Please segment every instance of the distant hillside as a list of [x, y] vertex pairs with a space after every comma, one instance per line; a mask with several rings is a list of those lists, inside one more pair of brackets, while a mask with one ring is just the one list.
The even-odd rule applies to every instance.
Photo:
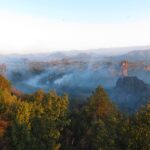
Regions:
[[150, 56], [150, 49], [146, 50], [137, 50], [129, 52], [125, 54], [118, 56], [113, 57], [118, 60], [123, 60], [126, 59], [124, 60], [135, 61], [146, 61], [150, 62], [150, 58], [149, 60]]
[[149, 85], [145, 83], [141, 80], [140, 80], [136, 77], [122, 77], [124, 78], [119, 78], [116, 84], [116, 85], [112, 91], [111, 96], [111, 97], [119, 107], [121, 109], [126, 112], [132, 112], [130, 113], [137, 111], [141, 106], [146, 104], [150, 98], [150, 85]]
[[[48, 91], [54, 89], [60, 94], [65, 93], [69, 93], [73, 97], [82, 97], [82, 99], [86, 99], [91, 92], [98, 86], [101, 85], [106, 89], [110, 90], [115, 86], [116, 82], [120, 77], [122, 73], [121, 62], [127, 59], [128, 65], [128, 76], [135, 76], [140, 79], [144, 81], [145, 83], [150, 84], [150, 51], [150, 47], [133, 47], [131, 48], [111, 48], [99, 49], [83, 51], [78, 50], [55, 52], [51, 53], [27, 54], [22, 55], [18, 54], [8, 55], [0, 55], [0, 72], [3, 72], [16, 88], [26, 93], [31, 93], [38, 89], [42, 89]], [[122, 53], [126, 51], [137, 50], [121, 55], [114, 55], [113, 51], [121, 51], [122, 49]], [[104, 55], [104, 51], [107, 53], [107, 55]]]

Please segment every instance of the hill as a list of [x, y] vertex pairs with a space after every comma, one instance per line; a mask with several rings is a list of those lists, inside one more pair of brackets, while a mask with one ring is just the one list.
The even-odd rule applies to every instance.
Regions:
[[132, 113], [138, 110], [141, 106], [146, 104], [150, 98], [150, 85], [147, 84], [141, 80], [136, 77], [122, 77], [124, 78], [119, 78], [116, 84], [116, 85], [111, 92], [111, 97], [115, 103], [119, 106], [119, 108], [126, 112]]

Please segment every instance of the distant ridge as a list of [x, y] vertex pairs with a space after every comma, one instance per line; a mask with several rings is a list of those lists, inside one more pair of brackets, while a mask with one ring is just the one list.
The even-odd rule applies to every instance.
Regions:
[[[106, 56], [114, 55], [118, 55], [125, 54], [131, 52], [143, 51], [150, 50], [150, 45], [145, 45], [147, 46], [130, 46], [116, 47], [112, 47], [96, 48], [84, 49], [80, 49], [64, 50], [58, 50], [54, 51], [48, 50], [46, 52], [44, 51], [45, 52], [32, 53], [32, 51], [31, 49], [31, 53], [15, 53], [5, 54], [3, 50], [0, 50], [1, 52], [0, 51], [0, 56], [5, 56], [9, 55], [14, 56], [21, 56], [38, 55], [46, 55], [50, 54], [51, 55], [60, 53], [61, 54], [68, 54], [72, 55], [70, 54], [81, 53], [100, 53], [102, 55], [108, 55]], [[2, 52], [4, 53], [1, 53]]]

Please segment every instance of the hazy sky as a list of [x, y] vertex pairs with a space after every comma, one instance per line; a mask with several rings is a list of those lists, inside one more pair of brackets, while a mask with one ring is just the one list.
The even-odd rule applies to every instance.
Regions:
[[23, 0], [0, 0], [0, 53], [21, 53], [42, 52], [58, 50], [87, 49], [95, 48], [112, 47], [132, 46], [145, 45], [150, 45], [150, 0]]

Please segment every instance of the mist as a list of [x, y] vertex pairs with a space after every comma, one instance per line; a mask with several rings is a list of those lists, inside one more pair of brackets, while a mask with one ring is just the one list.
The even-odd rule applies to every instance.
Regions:
[[6, 55], [1, 56], [1, 64], [5, 64], [7, 69], [6, 73], [5, 73], [8, 78], [17, 89], [22, 91], [25, 93], [32, 93], [38, 89], [42, 89], [47, 92], [51, 90], [56, 90], [60, 94], [68, 93], [71, 97], [79, 97], [82, 99], [86, 99], [96, 87], [100, 85], [104, 87], [108, 91], [114, 88], [118, 79], [121, 77], [121, 67], [120, 65], [121, 61], [126, 60], [129, 62], [129, 66], [128, 71], [129, 76], [136, 76], [144, 81], [149, 84], [150, 83], [149, 74], [150, 76], [150, 71], [145, 69], [146, 66], [149, 66], [150, 62], [144, 57], [148, 56], [149, 51], [139, 51], [139, 55], [135, 50], [135, 56], [133, 51], [125, 54], [113, 56], [103, 55], [97, 50], [93, 51], [89, 51], [85, 52], [81, 51], [63, 52], [59, 53], [60, 52], [52, 53], [41, 54], [31, 55]]

